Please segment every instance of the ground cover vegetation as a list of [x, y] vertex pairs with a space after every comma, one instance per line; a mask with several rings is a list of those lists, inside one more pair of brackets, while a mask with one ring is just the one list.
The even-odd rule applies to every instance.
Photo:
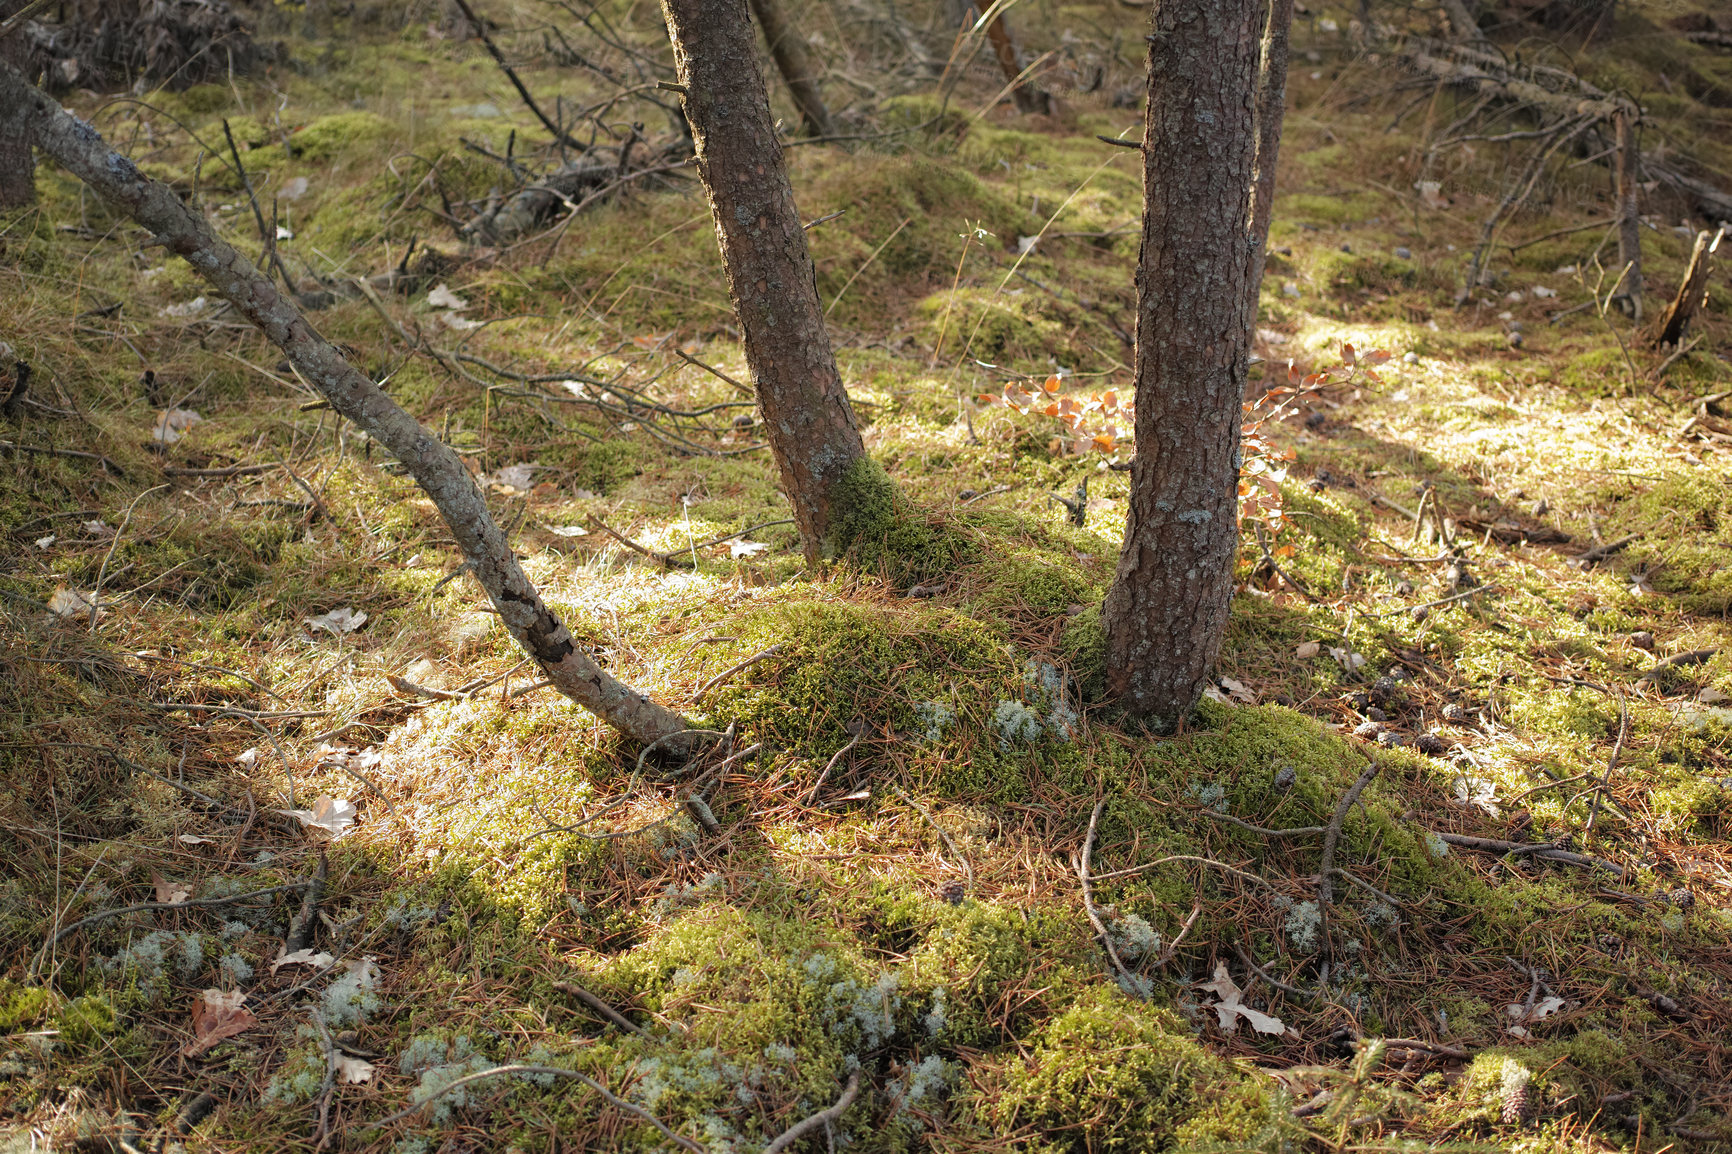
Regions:
[[[1178, 734], [1150, 735], [1107, 701], [1101, 609], [1124, 535], [1133, 339], [1141, 156], [1097, 139], [1141, 136], [1146, 9], [1028, 2], [963, 36], [960, 9], [831, 1], [782, 6], [820, 70], [821, 115], [795, 103], [764, 54], [781, 131], [827, 123], [830, 139], [785, 149], [832, 341], [883, 501], [844, 554], [808, 560], [766, 447], [716, 241], [672, 99], [674, 59], [653, 8], [522, 3], [238, 8], [252, 69], [153, 68], [133, 96], [78, 91], [95, 47], [32, 33], [48, 87], [293, 291], [319, 332], [469, 463], [521, 566], [594, 663], [717, 737], [683, 765], [657, 759], [543, 685], [472, 578], [431, 501], [378, 445], [335, 418], [268, 341], [64, 170], [42, 163], [33, 205], [0, 216], [6, 408], [0, 435], [0, 900], [0, 1141], [21, 1150], [763, 1150], [805, 1119], [796, 1150], [1724, 1149], [1732, 926], [1732, 700], [1727, 280], [1716, 271], [1680, 345], [1648, 339], [1729, 186], [1727, 28], [1692, 3], [1312, 7], [1295, 15], [1284, 140], [1255, 334], [1239, 554], [1218, 680]], [[1612, 122], [1560, 129], [1545, 96], [1635, 107], [1643, 319], [1619, 254]]]

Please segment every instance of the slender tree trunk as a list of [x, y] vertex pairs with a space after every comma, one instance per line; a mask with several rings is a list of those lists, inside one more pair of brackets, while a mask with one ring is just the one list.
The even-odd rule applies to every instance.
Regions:
[[1004, 15], [1000, 14], [988, 24], [986, 32], [1007, 83], [1012, 84], [1012, 95], [1020, 114], [1048, 114], [1052, 111], [1050, 95], [1030, 78], [1020, 76], [1025, 66]]
[[780, 0], [750, 0], [751, 10], [758, 20], [773, 59], [801, 115], [807, 135], [822, 137], [835, 135], [830, 117], [817, 85], [818, 69], [812, 59], [805, 39], [794, 25], [787, 21]]
[[1250, 282], [1252, 320], [1256, 318], [1275, 193], [1277, 163], [1284, 116], [1286, 80], [1289, 60], [1289, 38], [1295, 0], [1270, 0], [1262, 47], [1255, 115], [1257, 141], [1253, 185], [1250, 237], [1255, 264]]
[[1117, 572], [1103, 608], [1109, 689], [1130, 714], [1162, 729], [1181, 723], [1196, 705], [1219, 652], [1227, 621], [1237, 540], [1236, 497], [1241, 419], [1252, 317], [1250, 279], [1256, 263], [1250, 232], [1252, 177], [1258, 143], [1253, 114], [1268, 0], [1157, 0], [1153, 6], [1144, 155], [1145, 212], [1138, 275], [1135, 444], [1126, 534]]
[[[35, 202], [34, 158], [24, 110], [5, 95], [0, 95], [0, 210], [22, 207]], [[0, 41], [0, 61], [23, 73], [28, 66], [28, 47], [22, 30], [15, 30]], [[4, 20], [22, 7], [25, 0], [0, 0], [0, 20]]]
[[149, 230], [166, 250], [182, 257], [284, 353], [290, 362], [331, 404], [403, 462], [435, 504], [508, 629], [558, 690], [640, 743], [660, 741], [675, 755], [690, 749], [668, 740], [690, 728], [683, 718], [613, 678], [585, 654], [529, 581], [461, 459], [342, 357], [248, 259], [212, 233], [202, 215], [186, 206], [172, 189], [143, 175], [131, 162], [111, 150], [93, 128], [26, 83], [15, 69], [0, 63], [0, 101], [20, 109], [35, 145], [121, 212]]
[[1641, 224], [1638, 210], [1637, 143], [1635, 137], [1634, 119], [1627, 111], [1614, 115], [1616, 155], [1615, 172], [1615, 191], [1618, 215], [1620, 266], [1627, 266], [1617, 298], [1624, 311], [1639, 323], [1642, 318], [1643, 280], [1640, 237]]
[[754, 375], [759, 407], [809, 561], [842, 548], [865, 451], [824, 325], [811, 258], [771, 116], [745, 0], [662, 0], [688, 119], [693, 127], [699, 172], [711, 206], [732, 301], [741, 326], [746, 357]]

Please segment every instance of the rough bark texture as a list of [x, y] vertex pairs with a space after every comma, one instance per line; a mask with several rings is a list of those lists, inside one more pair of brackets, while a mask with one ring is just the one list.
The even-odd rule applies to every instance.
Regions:
[[1628, 266], [1618, 298], [1623, 309], [1639, 323], [1642, 318], [1643, 284], [1640, 239], [1641, 224], [1638, 211], [1638, 149], [1635, 137], [1634, 119], [1629, 113], [1619, 113], [1614, 118], [1616, 150], [1615, 175], [1619, 236], [1619, 261], [1621, 266]]
[[1052, 111], [1050, 95], [1030, 78], [1020, 78], [1024, 65], [1005, 17], [1001, 13], [988, 24], [986, 31], [1001, 69], [1008, 83], [1012, 84], [1012, 95], [1019, 112], [1026, 114], [1048, 114]]
[[1715, 254], [1727, 230], [1725, 225], [1716, 232], [1701, 231], [1697, 235], [1690, 262], [1677, 293], [1657, 322], [1654, 330], [1653, 343], [1656, 347], [1681, 345], [1695, 312], [1704, 303]]
[[801, 115], [807, 135], [823, 137], [835, 135], [829, 115], [817, 85], [818, 70], [807, 49], [807, 43], [796, 27], [786, 19], [779, 0], [751, 0], [751, 10], [758, 20], [773, 59]]
[[113, 206], [149, 230], [168, 252], [181, 256], [227, 300], [284, 352], [290, 362], [331, 404], [403, 462], [434, 502], [509, 631], [560, 691], [637, 741], [648, 743], [690, 728], [684, 719], [606, 674], [579, 648], [567, 629], [542, 601], [486, 507], [485, 500], [460, 458], [344, 359], [243, 255], [212, 233], [201, 215], [188, 208], [170, 188], [143, 175], [130, 161], [111, 150], [93, 128], [26, 83], [15, 69], [0, 63], [0, 100], [20, 108], [36, 145]]
[[1295, 0], [1270, 0], [1261, 53], [1261, 62], [1255, 111], [1257, 143], [1254, 172], [1250, 238], [1255, 264], [1249, 287], [1251, 315], [1255, 319], [1266, 254], [1267, 237], [1271, 221], [1279, 147], [1284, 117], [1285, 91], [1289, 59], [1289, 38]]
[[[30, 205], [35, 200], [34, 161], [29, 132], [24, 113], [5, 92], [0, 92], [0, 211]], [[21, 70], [28, 68], [29, 50], [22, 30], [16, 30], [0, 42], [0, 62]], [[0, 0], [0, 20], [4, 20], [22, 7], [24, 0]]]
[[1145, 211], [1139, 270], [1135, 448], [1126, 535], [1114, 583], [1103, 606], [1109, 689], [1129, 713], [1163, 729], [1181, 722], [1195, 706], [1217, 657], [1227, 621], [1237, 537], [1236, 502], [1240, 426], [1251, 324], [1249, 280], [1255, 266], [1249, 223], [1256, 136], [1253, 116], [1266, 0], [1157, 0], [1152, 9], [1144, 175]]
[[834, 532], [846, 514], [838, 489], [865, 452], [824, 325], [811, 258], [773, 124], [745, 0], [663, 0], [687, 117], [693, 129], [699, 171], [710, 203], [728, 283], [765, 426], [809, 561], [835, 549]]

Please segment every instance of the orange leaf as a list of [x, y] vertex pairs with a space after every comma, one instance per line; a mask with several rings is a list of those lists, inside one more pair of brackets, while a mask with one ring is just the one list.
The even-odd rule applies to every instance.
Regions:
[[1055, 417], [1059, 415], [1059, 406], [1050, 402], [1043, 410], [1044, 415], [1051, 417]]
[[1373, 365], [1381, 364], [1391, 359], [1392, 355], [1390, 351], [1380, 348], [1374, 350], [1365, 357], [1366, 361]]
[[1288, 380], [1290, 385], [1298, 385], [1301, 380], [1303, 375], [1294, 361], [1290, 359], [1288, 363]]
[[984, 405], [991, 405], [997, 403], [999, 399], [996, 396], [983, 394], [976, 398], [977, 402]]
[[1111, 429], [1103, 433], [1097, 434], [1093, 438], [1093, 444], [1104, 452], [1113, 452], [1116, 448], [1116, 437]]
[[1110, 409], [1116, 407], [1117, 403], [1116, 391], [1108, 390], [1101, 397], [1101, 402], [1104, 407]]
[[1046, 393], [1055, 393], [1059, 390], [1061, 383], [1060, 378], [1055, 375], [1050, 375], [1045, 381], [1043, 387]]
[[1354, 346], [1350, 343], [1344, 342], [1342, 346], [1342, 358], [1345, 363], [1350, 366], [1356, 364], [1356, 358]]

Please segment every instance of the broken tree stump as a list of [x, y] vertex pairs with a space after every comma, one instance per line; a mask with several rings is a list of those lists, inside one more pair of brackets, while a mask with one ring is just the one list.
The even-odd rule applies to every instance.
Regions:
[[1701, 231], [1697, 235], [1690, 262], [1677, 293], [1660, 318], [1652, 334], [1652, 343], [1655, 348], [1680, 344], [1696, 311], [1705, 300], [1714, 255], [1726, 231], [1724, 224], [1717, 232]]

